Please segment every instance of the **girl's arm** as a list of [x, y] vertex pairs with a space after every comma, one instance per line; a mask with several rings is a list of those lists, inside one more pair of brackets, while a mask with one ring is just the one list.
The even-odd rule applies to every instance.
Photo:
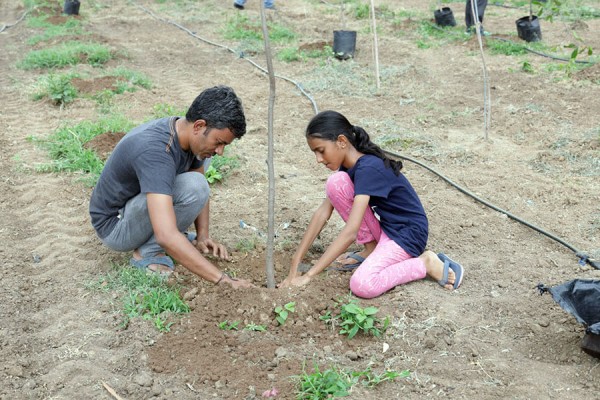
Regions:
[[315, 211], [301, 241], [292, 259], [291, 267], [287, 278], [282, 282], [281, 286], [287, 286], [297, 275], [297, 268], [306, 253], [331, 216], [334, 209], [328, 198], [325, 198], [320, 206]]
[[311, 278], [317, 275], [330, 265], [340, 255], [356, 240], [357, 234], [361, 225], [367, 208], [368, 208], [370, 196], [366, 195], [357, 195], [354, 199], [353, 205], [347, 221], [344, 227], [337, 237], [328, 247], [325, 252], [308, 272], [304, 276]]

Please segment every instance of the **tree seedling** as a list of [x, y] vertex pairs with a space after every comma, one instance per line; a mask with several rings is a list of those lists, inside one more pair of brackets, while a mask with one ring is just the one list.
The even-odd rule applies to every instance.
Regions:
[[288, 318], [290, 312], [295, 312], [295, 307], [296, 303], [294, 302], [289, 302], [282, 307], [282, 306], [278, 306], [274, 309], [274, 313], [277, 314], [276, 319], [279, 324], [280, 325], [284, 325], [284, 324]]

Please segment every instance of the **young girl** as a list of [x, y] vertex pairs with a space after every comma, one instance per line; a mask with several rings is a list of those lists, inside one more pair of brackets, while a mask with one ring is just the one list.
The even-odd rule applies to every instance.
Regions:
[[[463, 267], [442, 253], [437, 254], [425, 249], [428, 237], [428, 221], [422, 205], [416, 193], [404, 175], [400, 171], [403, 163], [387, 158], [379, 147], [371, 141], [368, 134], [360, 127], [354, 126], [340, 113], [333, 111], [322, 111], [311, 120], [306, 130], [307, 143], [316, 156], [317, 162], [336, 172], [329, 177], [326, 186], [326, 198], [314, 214], [293, 259], [288, 276], [279, 286], [304, 285], [330, 265], [336, 258], [342, 269], [356, 269], [350, 280], [350, 288], [354, 295], [365, 298], [373, 298], [399, 285], [429, 276], [438, 281], [440, 285], [451, 290], [460, 287], [464, 274]], [[298, 265], [330, 217], [334, 207], [346, 223], [341, 232], [306, 274], [299, 276]], [[354, 240], [364, 245], [364, 251], [342, 254]]]

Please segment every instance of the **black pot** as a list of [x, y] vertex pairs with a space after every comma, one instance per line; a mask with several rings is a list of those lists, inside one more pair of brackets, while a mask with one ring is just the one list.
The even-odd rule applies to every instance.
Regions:
[[517, 29], [518, 37], [528, 42], [533, 42], [540, 41], [542, 38], [541, 29], [538, 18], [535, 15], [531, 17], [526, 16], [516, 20], [516, 25]]
[[452, 11], [449, 7], [445, 7], [434, 11], [434, 16], [436, 24], [443, 27], [448, 26], [456, 26], [456, 22]]
[[334, 31], [333, 49], [335, 57], [339, 59], [344, 60], [354, 57], [355, 49], [356, 45], [356, 41], [357, 31], [349, 31], [341, 30], [339, 31]]
[[80, 1], [78, 0], [65, 0], [64, 2], [64, 6], [63, 10], [64, 14], [71, 15], [79, 15]]

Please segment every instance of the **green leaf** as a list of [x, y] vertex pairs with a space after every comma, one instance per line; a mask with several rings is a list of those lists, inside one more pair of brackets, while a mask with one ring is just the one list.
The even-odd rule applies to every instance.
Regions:
[[377, 313], [378, 312], [378, 308], [374, 307], [368, 307], [364, 309], [364, 314], [367, 315], [372, 315]]

